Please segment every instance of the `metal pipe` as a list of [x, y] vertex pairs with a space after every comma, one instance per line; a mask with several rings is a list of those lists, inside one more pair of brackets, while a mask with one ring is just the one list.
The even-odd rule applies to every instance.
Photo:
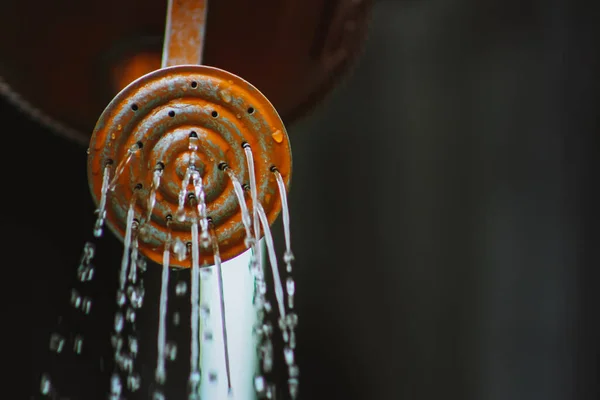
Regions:
[[168, 0], [167, 15], [166, 19], [161, 68], [177, 65], [196, 64], [201, 64], [204, 44], [208, 0]]

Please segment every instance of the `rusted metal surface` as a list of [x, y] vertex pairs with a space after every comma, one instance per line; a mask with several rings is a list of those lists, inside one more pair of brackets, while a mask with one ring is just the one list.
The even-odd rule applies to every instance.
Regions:
[[[111, 99], [135, 76], [160, 68], [167, 4], [166, 0], [105, 0], [101, 2], [84, 2], [73, 0], [58, 0], [36, 4], [36, 13], [30, 12], [30, 5], [20, 0], [4, 0], [0, 17], [0, 77], [4, 82], [0, 88], [13, 102], [40, 121], [79, 143], [86, 144], [98, 116]], [[349, 69], [364, 41], [372, 0], [262, 0], [259, 4], [245, 0], [212, 1], [208, 7], [203, 63], [230, 71], [251, 81], [270, 99], [288, 124], [315, 106], [339, 81]]]
[[[141, 252], [153, 261], [160, 263], [166, 237], [166, 216], [176, 214], [178, 196], [191, 153], [188, 147], [190, 132], [195, 131], [200, 141], [196, 168], [204, 176], [208, 216], [212, 219], [221, 249], [221, 256], [225, 261], [245, 251], [243, 223], [231, 181], [218, 166], [223, 162], [228, 164], [243, 185], [250, 183], [242, 144], [247, 142], [254, 152], [258, 197], [272, 224], [281, 209], [276, 180], [270, 168], [275, 165], [289, 187], [291, 171], [291, 150], [286, 130], [274, 107], [258, 89], [237, 76], [217, 68], [187, 65], [171, 67], [156, 71], [134, 82], [113, 99], [98, 121], [91, 139], [88, 158], [88, 176], [91, 192], [97, 204], [100, 198], [104, 165], [108, 162], [118, 163], [134, 143], [141, 142], [143, 146], [133, 157], [118, 182], [107, 203], [107, 224], [120, 239], [124, 236], [126, 215], [134, 189], [138, 184], [142, 184], [135, 206], [135, 216], [143, 225], [154, 167], [160, 162], [164, 164], [164, 172], [152, 218], [139, 241]], [[172, 221], [173, 237], [178, 237], [186, 243], [191, 241], [189, 220], [195, 216], [192, 206], [186, 206], [187, 222]], [[211, 263], [212, 254], [205, 251], [201, 253], [201, 262]], [[174, 258], [173, 266], [190, 267], [190, 260], [179, 262]], [[247, 195], [247, 203], [251, 207], [251, 200]]]
[[204, 46], [204, 40], [206, 23], [207, 5], [207, 0], [168, 0], [167, 14], [164, 39], [161, 67], [190, 64], [198, 65], [202, 63], [202, 54]]

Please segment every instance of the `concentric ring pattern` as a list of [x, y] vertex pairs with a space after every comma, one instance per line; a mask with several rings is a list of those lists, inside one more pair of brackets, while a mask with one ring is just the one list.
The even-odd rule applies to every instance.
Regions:
[[[241, 219], [241, 214], [231, 181], [221, 167], [226, 163], [242, 184], [249, 184], [249, 175], [243, 145], [247, 143], [252, 148], [259, 201], [263, 206], [271, 224], [276, 219], [281, 207], [275, 177], [270, 168], [276, 167], [282, 175], [288, 188], [291, 174], [291, 155], [289, 141], [285, 128], [275, 109], [260, 91], [244, 80], [228, 72], [208, 66], [184, 65], [157, 70], [135, 81], [118, 94], [104, 111], [97, 123], [92, 136], [88, 153], [88, 176], [91, 192], [98, 205], [100, 199], [104, 166], [112, 162], [111, 172], [136, 143], [141, 147], [133, 156], [118, 179], [115, 189], [109, 193], [107, 203], [107, 225], [122, 241], [126, 227], [126, 214], [135, 191], [135, 218], [145, 227], [138, 239], [141, 253], [160, 264], [167, 234], [167, 215], [175, 216], [182, 183], [192, 153], [189, 147], [190, 135], [198, 137], [195, 167], [202, 175], [206, 196], [207, 212], [212, 221], [219, 243], [222, 259], [227, 260], [243, 252], [245, 232]], [[179, 223], [174, 217], [171, 226], [173, 239], [179, 237], [185, 244], [191, 241], [191, 221], [197, 216], [194, 207], [186, 202], [186, 220]], [[145, 222], [154, 169], [158, 165], [164, 166], [161, 182], [156, 193], [156, 201], [150, 221]], [[201, 264], [212, 264], [212, 252], [201, 249]], [[190, 267], [188, 259], [181, 262], [173, 259], [172, 266]], [[250, 195], [246, 194], [246, 202], [250, 210], [252, 206]], [[193, 192], [192, 186], [188, 184], [188, 191]]]

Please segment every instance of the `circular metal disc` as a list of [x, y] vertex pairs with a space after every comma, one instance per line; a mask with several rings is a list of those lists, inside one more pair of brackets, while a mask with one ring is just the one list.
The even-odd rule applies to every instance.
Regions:
[[[291, 151], [286, 130], [276, 110], [262, 93], [248, 82], [226, 71], [206, 66], [187, 65], [160, 69], [133, 82], [117, 95], [101, 115], [93, 132], [88, 153], [88, 175], [91, 192], [97, 204], [100, 200], [104, 168], [108, 163], [115, 167], [127, 154], [128, 150], [138, 142], [142, 148], [135, 153], [118, 179], [115, 189], [109, 193], [107, 204], [107, 223], [119, 238], [123, 239], [126, 228], [126, 215], [135, 192], [135, 217], [145, 227], [139, 237], [140, 252], [160, 264], [167, 235], [167, 215], [175, 216], [185, 171], [190, 162], [189, 138], [193, 131], [198, 138], [199, 144], [195, 167], [203, 177], [207, 211], [219, 242], [222, 259], [227, 261], [247, 249], [244, 243], [245, 234], [240, 211], [231, 180], [219, 166], [226, 162], [242, 184], [249, 184], [249, 176], [243, 144], [249, 144], [254, 155], [254, 165], [259, 199], [271, 223], [276, 219], [281, 207], [277, 184], [271, 168], [276, 166], [288, 187], [291, 173]], [[180, 238], [185, 244], [191, 241], [191, 222], [197, 215], [194, 206], [187, 204], [185, 222], [178, 222], [175, 217], [170, 224], [173, 239]], [[145, 222], [153, 172], [158, 163], [164, 165], [163, 173], [151, 219]], [[212, 263], [212, 252], [202, 251], [200, 263]], [[173, 266], [190, 267], [190, 259], [180, 262], [173, 260]], [[248, 206], [251, 207], [251, 199], [247, 196]], [[189, 191], [193, 192], [191, 185], [186, 185]]]

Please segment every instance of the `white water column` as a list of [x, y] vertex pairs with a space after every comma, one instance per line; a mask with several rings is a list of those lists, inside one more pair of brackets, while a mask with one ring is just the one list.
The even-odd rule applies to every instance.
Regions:
[[[224, 340], [221, 319], [221, 306], [217, 272], [214, 266], [202, 268], [200, 283], [200, 358], [201, 377], [200, 392], [201, 399], [218, 399], [255, 400], [254, 378], [258, 372], [258, 362], [256, 340], [253, 330], [257, 320], [257, 313], [253, 304], [254, 286], [254, 279], [249, 267], [252, 251], [248, 251], [222, 264], [224, 302], [226, 310], [226, 325], [227, 331], [232, 393], [228, 395], [228, 390], [224, 348]], [[210, 311], [206, 314], [205, 305], [210, 306]], [[259, 248], [263, 248], [261, 240]], [[212, 335], [212, 340], [206, 339]]]

